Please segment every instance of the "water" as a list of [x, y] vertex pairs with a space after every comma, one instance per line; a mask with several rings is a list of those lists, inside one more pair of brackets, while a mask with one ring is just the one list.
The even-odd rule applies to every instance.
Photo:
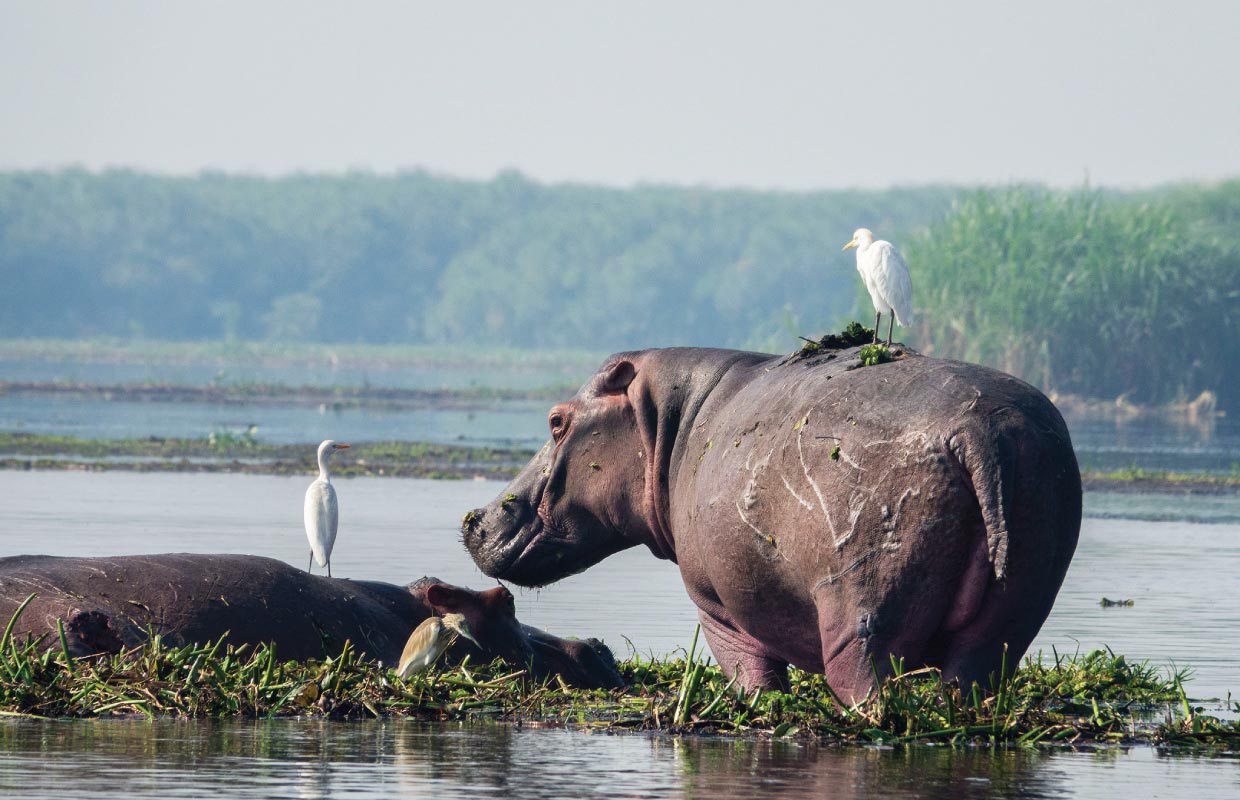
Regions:
[[[0, 429], [95, 438], [169, 437], [201, 438], [216, 430], [245, 430], [250, 423], [259, 425], [259, 440], [272, 443], [299, 443], [334, 438], [344, 441], [411, 440], [482, 445], [536, 447], [546, 439], [547, 402], [485, 400], [473, 409], [323, 409], [262, 403], [214, 404], [202, 402], [136, 402], [62, 396], [0, 395]], [[116, 363], [0, 359], [0, 381], [73, 381], [104, 384], [159, 382], [184, 385], [254, 381], [289, 385], [370, 386], [429, 389], [478, 387], [525, 389], [579, 385], [592, 371], [581, 358], [568, 361], [564, 366], [540, 365], [481, 366], [471, 363], [374, 367], [322, 364], [317, 365]], [[1110, 421], [1085, 418], [1068, 420], [1080, 464], [1086, 469], [1115, 470], [1134, 466], [1154, 470], [1229, 472], [1240, 468], [1240, 419], [1224, 417], [1197, 425], [1161, 419]]]
[[1211, 800], [1236, 797], [1240, 787], [1240, 766], [1233, 760], [1164, 755], [1150, 748], [1071, 752], [962, 750], [922, 747], [899, 749], [621, 734], [589, 734], [579, 731], [491, 725], [437, 725], [403, 721], [355, 723], [131, 721], [0, 722], [0, 794], [15, 799], [70, 795], [76, 798], [197, 797], [222, 795], [239, 798], [456, 798], [645, 797], [732, 799], [771, 798], [1082, 798], [1177, 797]]
[[589, 376], [603, 357], [571, 356], [555, 364], [545, 357], [536, 365], [519, 361], [510, 365], [464, 360], [456, 364], [440, 360], [430, 363], [396, 366], [379, 364], [369, 366], [328, 361], [285, 364], [230, 359], [225, 363], [139, 361], [106, 361], [75, 359], [53, 360], [0, 357], [0, 380], [19, 382], [62, 382], [96, 384], [162, 383], [195, 386], [218, 384], [256, 383], [295, 386], [381, 387], [415, 389], [465, 388], [482, 387], [529, 390], [562, 385], [577, 386]]
[[[0, 795], [13, 798], [266, 797], [641, 797], [722, 798], [795, 797], [1004, 798], [1079, 797], [1095, 800], [1136, 797], [1233, 798], [1240, 792], [1240, 767], [1235, 760], [1169, 756], [1148, 747], [1077, 752], [1005, 751], [821, 746], [817, 744], [633, 735], [492, 724], [436, 725], [408, 722], [95, 720], [50, 722], [0, 719]], [[1072, 652], [1108, 643], [1130, 657], [1192, 665], [1198, 670], [1189, 688], [1193, 697], [1219, 697], [1240, 685], [1240, 612], [1231, 604], [1240, 570], [1239, 525], [1089, 519], [1058, 603], [1034, 648]], [[303, 564], [305, 547], [298, 513], [306, 479], [261, 476], [111, 473], [0, 473], [2, 552], [96, 555], [176, 550], [256, 553]], [[361, 478], [338, 481], [344, 520], [334, 560], [337, 574], [402, 582], [426, 573], [476, 588], [487, 584], [460, 546], [455, 527], [462, 511], [495, 497], [502, 483]], [[670, 653], [687, 642], [696, 618], [674, 567], [634, 548], [587, 572], [537, 592], [518, 591], [518, 614], [523, 620], [563, 635], [600, 635], [623, 657], [631, 643], [643, 652]], [[1135, 599], [1134, 607], [1102, 609], [1097, 602], [1101, 596]]]
[[[1107, 646], [1134, 659], [1148, 659], [1160, 666], [1191, 665], [1196, 671], [1188, 690], [1196, 698], [1224, 698], [1229, 691], [1240, 692], [1240, 606], [1235, 604], [1240, 572], [1240, 525], [1086, 518], [1078, 550], [1055, 608], [1031, 651], [1070, 653]], [[300, 514], [307, 478], [217, 474], [0, 472], [6, 502], [0, 506], [4, 554], [107, 555], [177, 551], [251, 553], [305, 566], [308, 558]], [[480, 588], [490, 584], [465, 553], [457, 533], [461, 514], [496, 497], [504, 487], [498, 482], [361, 478], [336, 480], [342, 511], [341, 531], [333, 557], [334, 575], [406, 583], [427, 573], [453, 583]], [[646, 549], [633, 547], [585, 573], [536, 591], [517, 589], [518, 617], [559, 635], [598, 636], [623, 657], [631, 651], [663, 655], [687, 644], [697, 619], [674, 565], [655, 559]], [[1135, 600], [1132, 608], [1102, 608], [1098, 601], [1103, 597]], [[1240, 515], [1240, 497], [1216, 498], [1233, 515]], [[1090, 493], [1086, 505], [1109, 504], [1113, 499]], [[1124, 495], [1120, 502], [1150, 502], [1141, 496]]]
[[258, 426], [257, 438], [264, 443], [282, 444], [316, 442], [328, 438], [351, 442], [380, 441], [417, 441], [484, 446], [538, 448], [547, 437], [546, 402], [513, 401], [485, 404], [474, 410], [426, 408], [393, 410], [380, 408], [317, 409], [305, 406], [239, 403], [226, 405], [197, 402], [106, 401], [94, 398], [66, 396], [0, 395], [0, 430], [73, 436], [90, 439], [115, 439], [154, 436], [201, 439], [215, 431], [245, 431], [252, 424]]

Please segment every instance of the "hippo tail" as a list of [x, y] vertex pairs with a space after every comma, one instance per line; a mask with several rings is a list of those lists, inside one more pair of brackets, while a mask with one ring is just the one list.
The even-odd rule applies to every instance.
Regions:
[[[977, 418], [949, 439], [949, 446], [971, 482], [985, 530], [987, 555], [997, 581], [1006, 582], [1014, 536], [1020, 537], [1017, 547], [1021, 552], [1036, 551], [1041, 559], [1065, 567], [1075, 547], [1081, 511], [1081, 487], [1079, 469], [1065, 424], [1048, 400], [1044, 407], [1003, 407], [992, 409], [982, 425]], [[1060, 541], [1063, 530], [1071, 532], [1071, 541]]]

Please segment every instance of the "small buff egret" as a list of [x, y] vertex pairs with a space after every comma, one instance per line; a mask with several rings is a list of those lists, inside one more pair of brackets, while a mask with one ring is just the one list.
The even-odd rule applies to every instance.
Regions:
[[898, 322], [903, 328], [913, 324], [911, 280], [906, 262], [892, 244], [884, 240], [875, 241], [873, 233], [869, 229], [858, 228], [843, 249], [857, 248], [856, 257], [858, 270], [862, 276], [876, 311], [874, 342], [879, 342], [879, 327], [882, 314], [889, 314], [889, 332], [886, 345], [891, 346], [894, 323]]
[[461, 636], [481, 647], [471, 632], [464, 616], [459, 613], [451, 613], [442, 617], [432, 616], [423, 621], [412, 633], [403, 650], [397, 670], [398, 677], [404, 679], [426, 670]]
[[329, 578], [331, 576], [330, 559], [337, 533], [339, 516], [336, 493], [331, 483], [328, 465], [331, 455], [340, 450], [350, 448], [349, 444], [338, 443], [332, 440], [325, 440], [318, 446], [317, 455], [319, 475], [306, 492], [304, 504], [304, 524], [310, 547], [310, 572], [315, 562], [321, 567], [326, 566]]

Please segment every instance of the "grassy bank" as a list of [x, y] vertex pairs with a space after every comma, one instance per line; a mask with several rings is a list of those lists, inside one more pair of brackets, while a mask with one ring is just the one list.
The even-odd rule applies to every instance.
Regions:
[[822, 677], [794, 671], [789, 693], [772, 691], [738, 694], [720, 671], [692, 647], [686, 658], [660, 661], [630, 660], [620, 666], [630, 685], [622, 690], [574, 690], [556, 681], [537, 682], [503, 664], [462, 665], [400, 681], [391, 670], [359, 657], [348, 644], [339, 656], [321, 661], [283, 662], [273, 649], [221, 645], [168, 647], [156, 637], [142, 647], [113, 656], [72, 659], [62, 647], [43, 651], [40, 642], [11, 642], [7, 634], [0, 642], [0, 716], [83, 717], [130, 715], [181, 717], [287, 717], [376, 718], [398, 716], [432, 719], [490, 718], [636, 730], [824, 739], [851, 742], [927, 742], [1034, 745], [1097, 742], [1141, 742], [1168, 745], [1240, 747], [1240, 724], [1205, 715], [1186, 698], [1181, 676], [1164, 674], [1103, 651], [1050, 661], [1029, 660], [989, 693], [944, 685], [932, 670], [900, 672], [865, 701], [849, 707], [838, 701]]
[[92, 400], [166, 403], [189, 402], [229, 405], [237, 404], [321, 407], [335, 411], [351, 408], [413, 409], [476, 409], [493, 407], [498, 404], [525, 401], [552, 402], [575, 393], [576, 387], [568, 383], [531, 389], [507, 389], [483, 387], [429, 389], [343, 386], [291, 386], [277, 383], [241, 382], [195, 385], [160, 383], [103, 384], [60, 381], [27, 382], [0, 381], [0, 395], [83, 398]]
[[[47, 469], [212, 472], [286, 475], [315, 473], [315, 444], [280, 445], [257, 442], [250, 434], [222, 432], [200, 439], [150, 437], [138, 439], [98, 440], [61, 436], [0, 432], [0, 469]], [[380, 476], [434, 478], [469, 478], [477, 476], [507, 480], [534, 455], [529, 450], [458, 446], [415, 442], [373, 442], [357, 444], [333, 458], [332, 474], [345, 477]]]
[[[280, 445], [261, 443], [244, 433], [223, 432], [200, 439], [150, 437], [138, 439], [104, 440], [0, 431], [0, 469], [46, 469], [213, 472], [234, 472], [254, 474], [306, 474], [315, 470], [315, 443]], [[332, 473], [343, 476], [382, 476], [438, 478], [467, 478], [477, 476], [509, 480], [534, 455], [532, 450], [457, 446], [415, 442], [375, 442], [355, 444], [350, 450], [335, 456]], [[1208, 494], [1240, 494], [1240, 474], [1181, 473], [1133, 468], [1114, 471], [1082, 471], [1085, 490]]]

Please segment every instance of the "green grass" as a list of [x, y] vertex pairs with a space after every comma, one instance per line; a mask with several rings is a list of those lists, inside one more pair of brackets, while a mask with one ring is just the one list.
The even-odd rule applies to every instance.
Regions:
[[[59, 469], [67, 468], [122, 469], [137, 471], [224, 471], [263, 474], [310, 474], [316, 471], [316, 443], [290, 445], [261, 443], [250, 433], [213, 432], [202, 439], [148, 437], [137, 439], [97, 440], [55, 435], [36, 435], [17, 432], [0, 432], [0, 468]], [[375, 475], [405, 477], [456, 478], [480, 475], [497, 478], [509, 478], [534, 455], [532, 450], [458, 446], [420, 442], [360, 442], [333, 458], [333, 474], [344, 477]]]
[[1170, 488], [1189, 488], [1193, 489], [1227, 491], [1240, 489], [1240, 474], [1195, 473], [1176, 472], [1163, 470], [1150, 470], [1134, 466], [1109, 471], [1093, 470], [1082, 470], [1082, 478], [1088, 488], [1092, 484], [1097, 486], [1112, 485], [1145, 485], [1164, 486]]
[[38, 641], [14, 642], [7, 632], [0, 641], [0, 715], [47, 717], [134, 715], [177, 717], [252, 717], [323, 716], [337, 718], [412, 717], [430, 719], [489, 718], [563, 723], [607, 728], [811, 738], [857, 742], [929, 742], [1032, 745], [1037, 743], [1128, 742], [1236, 747], [1240, 742], [1240, 725], [1202, 714], [1185, 696], [1182, 675], [1163, 675], [1144, 663], [1134, 664], [1105, 650], [1046, 662], [1033, 658], [989, 692], [943, 684], [933, 670], [899, 670], [865, 701], [849, 706], [839, 701], [821, 676], [793, 670], [789, 691], [741, 692], [698, 650], [696, 636], [685, 658], [662, 660], [633, 659], [620, 664], [630, 686], [612, 691], [571, 689], [557, 679], [537, 681], [501, 662], [436, 669], [406, 681], [347, 645], [338, 656], [318, 661], [283, 661], [273, 648], [213, 644], [171, 647], [156, 636], [143, 646], [111, 656], [70, 659], [62, 638], [46, 651]]

